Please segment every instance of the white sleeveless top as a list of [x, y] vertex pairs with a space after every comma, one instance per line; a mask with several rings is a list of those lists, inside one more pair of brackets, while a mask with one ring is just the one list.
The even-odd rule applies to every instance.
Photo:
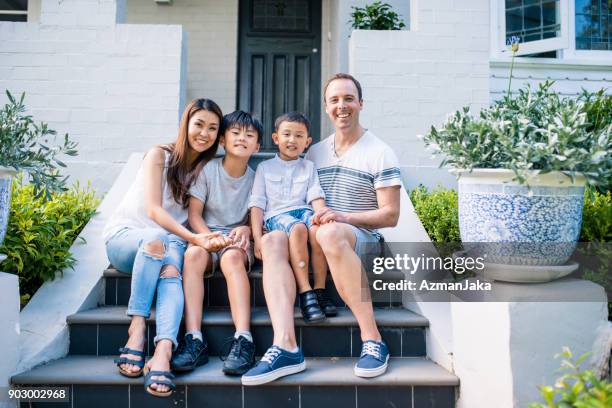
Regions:
[[[125, 228], [133, 229], [140, 228], [152, 228], [166, 230], [147, 216], [144, 203], [144, 172], [142, 164], [130, 188], [118, 207], [109, 220], [106, 225], [103, 232], [103, 238], [105, 242], [111, 239], [116, 233]], [[165, 162], [162, 177], [162, 207], [179, 223], [185, 225], [188, 217], [187, 209], [183, 207], [175, 201], [172, 195], [170, 187], [167, 182], [167, 169], [171, 154], [164, 150], [165, 156]]]

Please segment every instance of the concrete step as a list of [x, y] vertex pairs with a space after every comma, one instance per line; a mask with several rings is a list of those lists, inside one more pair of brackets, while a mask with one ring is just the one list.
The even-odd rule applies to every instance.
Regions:
[[[126, 306], [105, 306], [73, 314], [67, 318], [70, 331], [70, 341], [69, 354], [104, 355], [117, 355], [117, 349], [125, 344], [130, 319], [126, 314]], [[338, 315], [319, 323], [307, 324], [303, 321], [299, 309], [295, 309], [296, 336], [306, 356], [321, 357], [354, 357], [360, 355], [361, 343], [357, 321], [348, 309], [340, 309]], [[402, 357], [426, 356], [425, 329], [428, 325], [427, 319], [406, 309], [376, 309], [375, 314], [381, 335], [388, 345], [392, 356]], [[211, 308], [205, 310], [203, 317], [203, 326], [208, 339], [211, 355], [223, 355], [223, 343], [234, 334], [234, 327], [229, 310], [225, 308]], [[252, 308], [251, 321], [257, 355], [262, 355], [271, 344], [273, 336], [270, 318], [266, 307]], [[152, 354], [155, 334], [155, 310], [147, 321], [147, 353]]]
[[[104, 271], [103, 275], [105, 282], [105, 305], [127, 305], [129, 300], [131, 280], [130, 274], [120, 272], [111, 267]], [[224, 277], [219, 273], [205, 280], [205, 291], [204, 306], [214, 307], [229, 306], [226, 281]], [[250, 274], [251, 294], [251, 306], [266, 306], [262, 283], [262, 271], [260, 263], [254, 267]], [[371, 291], [374, 307], [395, 307], [402, 306], [401, 291]], [[389, 271], [382, 275], [367, 274], [370, 282], [377, 278], [388, 282], [399, 281], [405, 278], [401, 272]], [[326, 285], [332, 301], [339, 307], [346, 307], [336, 290], [329, 273]]]
[[[64, 407], [157, 407], [258, 408], [267, 407], [282, 408], [286, 407], [299, 408], [366, 408], [389, 407], [420, 408], [451, 408], [455, 406], [455, 390], [459, 382], [459, 378], [425, 358], [392, 358], [387, 373], [377, 378], [364, 379], [353, 376], [353, 367], [357, 358], [307, 358], [307, 368], [304, 372], [284, 378], [266, 385], [254, 387], [242, 387], [239, 377], [229, 377], [222, 374], [221, 369], [222, 363], [216, 358], [193, 372], [176, 377], [177, 390], [171, 398], [163, 399], [152, 397], [145, 393], [142, 378], [128, 379], [118, 373], [111, 357], [81, 356], [70, 356], [12, 377], [11, 382], [15, 385], [64, 385], [69, 387], [72, 402], [53, 406]], [[40, 407], [47, 407], [44, 402]]]

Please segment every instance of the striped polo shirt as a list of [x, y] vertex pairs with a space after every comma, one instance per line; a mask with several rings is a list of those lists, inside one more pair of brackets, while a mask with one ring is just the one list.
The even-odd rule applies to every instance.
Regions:
[[390, 147], [371, 132], [367, 130], [357, 142], [353, 145], [340, 157], [336, 155], [335, 146], [335, 135], [333, 134], [310, 148], [305, 158], [314, 162], [318, 172], [320, 184], [325, 194], [326, 205], [334, 210], [344, 212], [361, 212], [378, 209], [378, 203], [375, 189], [392, 186], [401, 186], [401, 176], [397, 157]]

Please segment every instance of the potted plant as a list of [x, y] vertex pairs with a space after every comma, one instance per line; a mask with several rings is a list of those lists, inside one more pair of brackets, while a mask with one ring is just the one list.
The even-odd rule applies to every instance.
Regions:
[[[422, 138], [429, 149], [444, 156], [443, 165], [449, 165], [459, 177], [459, 219], [461, 239], [465, 243], [494, 243], [486, 247], [491, 261], [503, 264], [547, 266], [561, 266], [567, 262], [573, 251], [580, 232], [585, 183], [610, 186], [612, 177], [612, 101], [602, 91], [596, 94], [583, 93], [579, 98], [561, 97], [551, 89], [552, 82], [547, 81], [534, 90], [528, 87], [513, 97], [509, 94], [474, 116], [470, 114], [467, 107], [452, 114], [441, 127], [433, 128]], [[547, 280], [559, 276], [551, 275], [549, 267], [545, 276], [524, 275], [520, 278], [504, 276], [497, 279], [522, 281]]]
[[[69, 140], [68, 135], [64, 136], [63, 144], [55, 144], [55, 131], [48, 128], [47, 124], [43, 123], [36, 124], [31, 116], [25, 114], [24, 93], [18, 100], [7, 90], [8, 103], [0, 110], [0, 246], [4, 239], [8, 222], [10, 206], [11, 180], [16, 173], [23, 172], [27, 174], [26, 179], [33, 184], [37, 196], [49, 197], [52, 192], [65, 190], [65, 184], [66, 178], [59, 175], [59, 168], [66, 165], [57, 157], [61, 154], [76, 156], [76, 142]], [[0, 263], [5, 257], [0, 254]]]

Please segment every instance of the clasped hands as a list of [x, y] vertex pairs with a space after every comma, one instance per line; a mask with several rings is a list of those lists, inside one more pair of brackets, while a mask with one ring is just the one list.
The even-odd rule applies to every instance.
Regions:
[[193, 244], [201, 247], [210, 252], [216, 252], [228, 246], [237, 246], [247, 251], [250, 245], [250, 228], [247, 226], [240, 226], [231, 230], [227, 236], [221, 232], [201, 233], [195, 235], [191, 242]]

